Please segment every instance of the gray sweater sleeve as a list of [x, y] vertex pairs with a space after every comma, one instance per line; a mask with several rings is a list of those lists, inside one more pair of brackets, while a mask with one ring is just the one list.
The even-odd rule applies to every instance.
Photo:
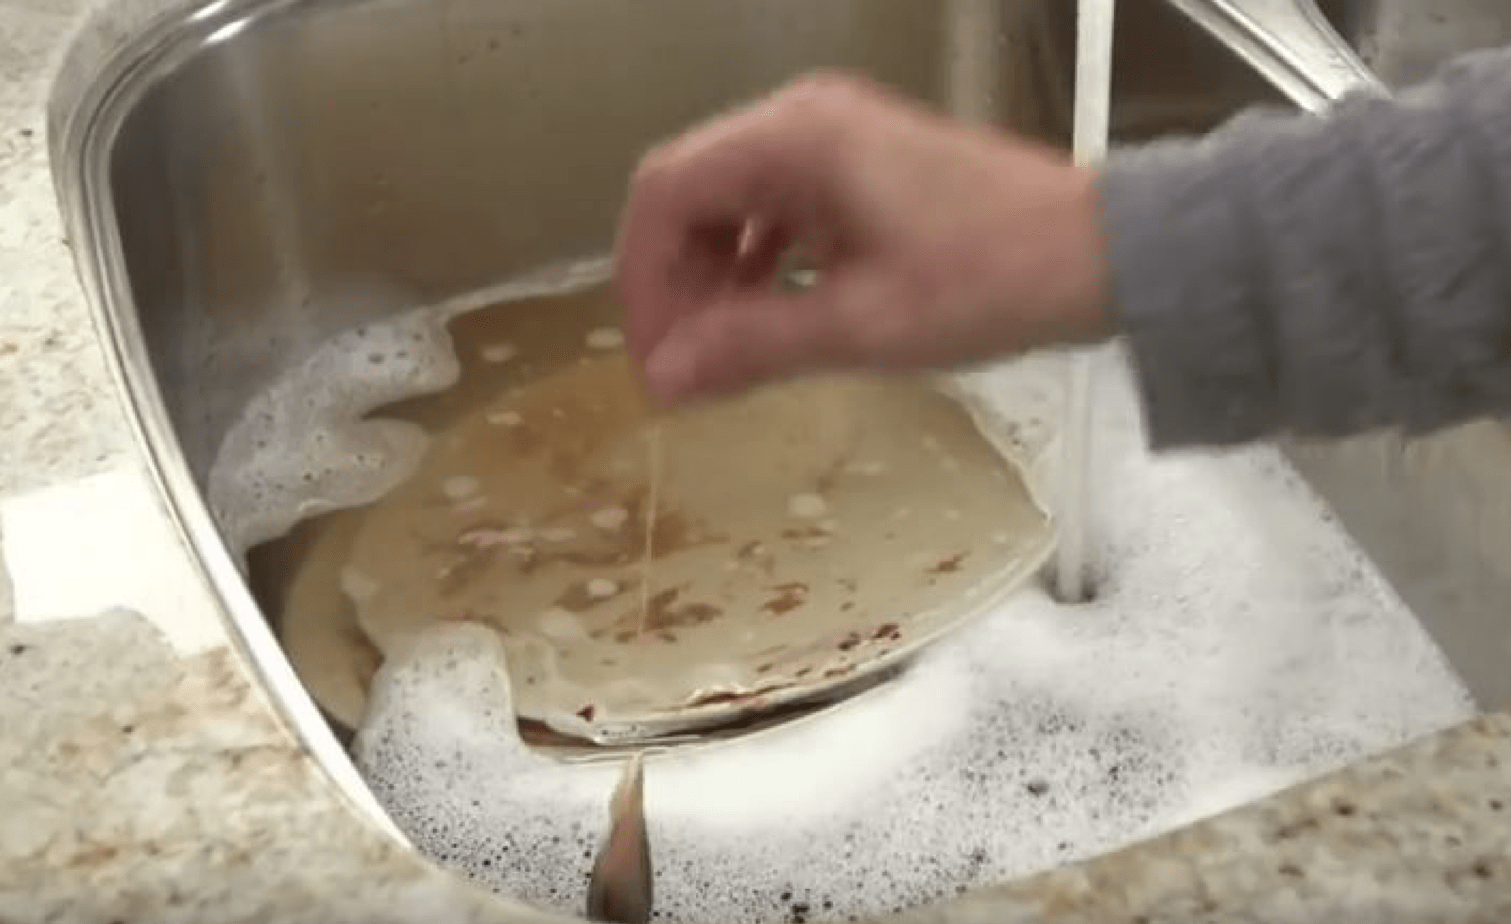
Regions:
[[1342, 101], [1324, 116], [1262, 111], [1244, 114], [1201, 140], [1172, 140], [1114, 153], [1104, 168], [1104, 212], [1114, 291], [1142, 394], [1151, 442], [1157, 447], [1232, 444], [1280, 434], [1334, 438], [1384, 426], [1419, 432], [1472, 418], [1511, 412], [1511, 53], [1510, 49], [1464, 56], [1430, 82], [1390, 99], [1360, 95]]

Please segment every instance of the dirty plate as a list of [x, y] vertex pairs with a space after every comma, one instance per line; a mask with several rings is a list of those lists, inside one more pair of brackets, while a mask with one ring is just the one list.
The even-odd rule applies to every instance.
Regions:
[[[640, 740], [729, 723], [846, 685], [889, 666], [1001, 600], [1042, 564], [1053, 544], [1052, 523], [1033, 499], [1019, 467], [978, 428], [976, 416], [929, 380], [829, 377], [784, 384], [731, 401], [660, 413], [648, 408], [613, 324], [618, 314], [603, 289], [485, 308], [451, 323], [464, 373], [454, 389], [383, 411], [422, 424], [434, 439], [416, 472], [376, 505], [336, 514], [327, 558], [339, 558], [339, 580], [366, 638], [385, 652], [434, 620], [469, 620], [493, 626], [504, 637], [520, 715], [566, 735], [602, 742]], [[654, 430], [660, 453], [654, 523], [647, 529]]]
[[252, 587], [262, 605], [274, 615], [280, 641], [302, 683], [327, 716], [346, 732], [357, 729], [365, 713], [369, 689], [384, 658], [359, 626], [354, 609], [340, 591], [340, 578], [359, 520], [348, 515], [326, 515], [299, 524], [286, 535], [253, 549], [248, 557]]

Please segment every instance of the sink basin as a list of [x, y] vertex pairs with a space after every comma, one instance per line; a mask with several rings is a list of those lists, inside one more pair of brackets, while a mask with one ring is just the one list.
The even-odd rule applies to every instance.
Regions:
[[[609, 243], [626, 176], [644, 149], [671, 132], [817, 65], [860, 68], [901, 91], [1064, 144], [1070, 128], [1071, 5], [1048, 0], [976, 8], [987, 29], [950, 28], [950, 4], [923, 0], [726, 0], [591, 0], [346, 0], [220, 0], [157, 22], [107, 66], [83, 100], [56, 101], [53, 138], [57, 180], [84, 281], [166, 503], [272, 701], [350, 798], [398, 837], [277, 642], [275, 612], [233, 555], [206, 498], [216, 454], [248, 402], [334, 336], [421, 305], [445, 302], [547, 266], [603, 253]], [[1503, 482], [1511, 444], [1494, 428], [1408, 451], [1376, 441], [1336, 448], [1296, 447], [1292, 453], [1413, 607], [1482, 702], [1511, 695], [1506, 631], [1491, 619], [1511, 580], [1511, 567], [1494, 559], [1511, 517], [1494, 517], [1482, 498], [1511, 497]], [[1205, 128], [1251, 102], [1316, 104], [1316, 93], [1252, 65], [1264, 55], [1224, 48], [1221, 24], [1189, 17], [1191, 4], [1123, 3], [1114, 64], [1113, 131], [1123, 141]], [[1324, 5], [1340, 24], [1356, 23], [1357, 2]]]

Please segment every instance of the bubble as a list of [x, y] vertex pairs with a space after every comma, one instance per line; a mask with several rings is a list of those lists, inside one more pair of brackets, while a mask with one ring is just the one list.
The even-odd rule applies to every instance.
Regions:
[[574, 614], [562, 609], [553, 607], [542, 614], [539, 620], [541, 631], [549, 637], [563, 641], [576, 641], [586, 637], [586, 632], [580, 619]]
[[811, 493], [795, 494], [788, 500], [788, 513], [795, 517], [806, 518], [816, 518], [824, 516], [828, 511], [828, 504], [822, 496]]

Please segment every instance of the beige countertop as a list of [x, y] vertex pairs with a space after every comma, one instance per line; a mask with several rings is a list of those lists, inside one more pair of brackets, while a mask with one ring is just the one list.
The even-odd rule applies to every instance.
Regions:
[[[152, 10], [151, 0], [120, 0], [92, 12], [79, 0], [0, 0], [0, 427], [0, 543], [0, 921], [518, 921], [551, 919], [483, 893], [411, 854], [362, 817], [280, 724], [219, 621], [215, 603], [192, 569], [146, 475], [91, 325], [58, 215], [48, 166], [45, 108], [61, 52], [74, 39], [101, 54]], [[1511, 920], [1511, 715], [1490, 715], [1264, 801], [1121, 852], [988, 890], [913, 916], [913, 920], [1112, 922], [1268, 921], [1483, 922]]]

